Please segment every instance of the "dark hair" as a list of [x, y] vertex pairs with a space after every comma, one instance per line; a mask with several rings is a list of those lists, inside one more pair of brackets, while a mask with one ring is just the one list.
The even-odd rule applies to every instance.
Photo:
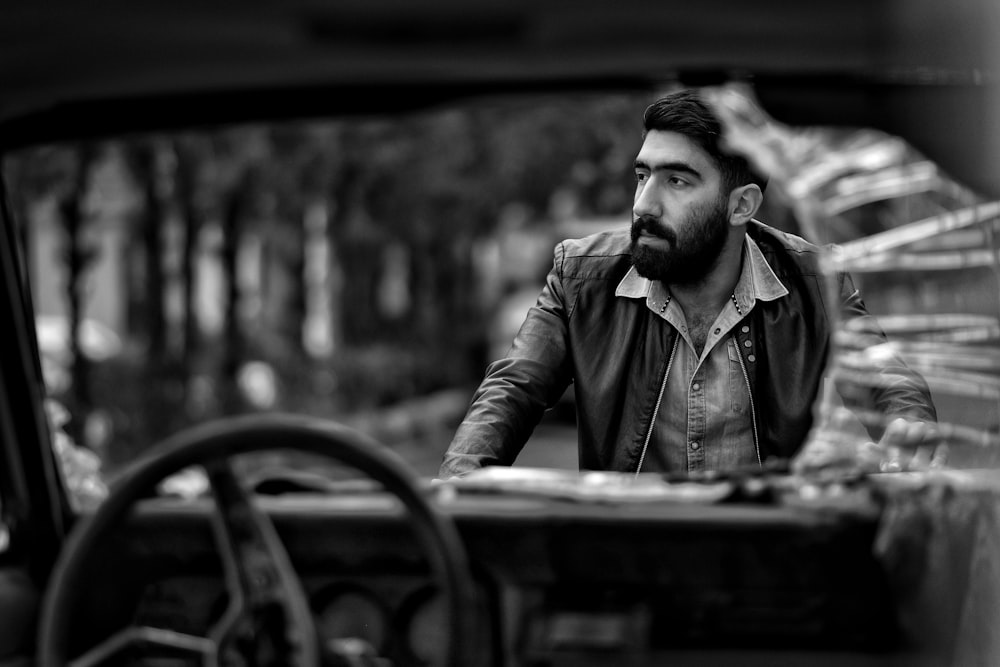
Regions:
[[753, 170], [746, 159], [738, 155], [722, 151], [719, 146], [722, 130], [721, 123], [696, 90], [686, 89], [666, 95], [647, 107], [643, 115], [644, 135], [653, 130], [677, 132], [689, 138], [702, 148], [714, 160], [722, 175], [723, 184], [727, 192], [742, 185], [755, 182], [763, 191], [766, 187], [767, 179]]

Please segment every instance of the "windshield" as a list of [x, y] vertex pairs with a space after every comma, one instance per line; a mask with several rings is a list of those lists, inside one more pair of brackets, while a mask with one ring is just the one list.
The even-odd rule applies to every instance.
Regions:
[[[143, 451], [180, 428], [225, 415], [282, 410], [331, 418], [366, 432], [398, 452], [422, 477], [433, 477], [489, 361], [503, 356], [553, 266], [553, 248], [558, 241], [630, 225], [635, 182], [632, 163], [643, 141], [639, 119], [654, 95], [630, 94], [490, 98], [388, 117], [296, 121], [130, 136], [21, 150], [3, 162], [24, 245], [57, 449], [75, 493], [100, 497], [100, 487]], [[772, 121], [740, 88], [718, 92], [732, 144], [767, 171], [771, 180], [758, 219], [777, 229], [840, 248], [829, 252], [825, 265], [831, 272], [848, 271], [891, 341], [877, 346], [846, 325], [835, 337], [840, 350], [829, 370], [808, 449], [824, 462], [869, 443], [881, 417], [844, 406], [843, 393], [881, 381], [869, 366], [881, 354], [898, 354], [927, 380], [950, 450], [949, 463], [961, 467], [994, 465], [999, 393], [996, 207], [949, 178], [901, 139], [864, 130], [793, 129]], [[578, 463], [573, 389], [549, 409], [516, 465], [576, 469]]]

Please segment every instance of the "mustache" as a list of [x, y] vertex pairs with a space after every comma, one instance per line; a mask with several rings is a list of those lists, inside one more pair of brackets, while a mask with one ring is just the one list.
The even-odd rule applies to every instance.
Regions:
[[631, 230], [631, 235], [633, 240], [637, 239], [641, 233], [646, 232], [644, 233], [664, 239], [675, 245], [677, 240], [676, 233], [672, 229], [659, 225], [655, 218], [648, 216], [640, 216], [633, 219]]

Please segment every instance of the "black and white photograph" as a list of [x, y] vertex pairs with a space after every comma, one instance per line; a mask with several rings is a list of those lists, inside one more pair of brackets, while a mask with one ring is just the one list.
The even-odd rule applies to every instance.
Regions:
[[1000, 664], [1000, 4], [993, 0], [753, 0], [409, 0], [7, 0], [0, 12], [0, 318], [7, 333], [0, 349], [0, 667], [995, 667]]

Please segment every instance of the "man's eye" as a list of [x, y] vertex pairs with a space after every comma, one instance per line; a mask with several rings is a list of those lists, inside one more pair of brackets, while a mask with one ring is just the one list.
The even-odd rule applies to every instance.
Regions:
[[676, 186], [682, 186], [687, 185], [687, 181], [681, 178], [677, 177], [672, 177], [668, 180], [670, 184]]
[[646, 180], [647, 176], [647, 174], [642, 172], [636, 172], [635, 177], [638, 182], [642, 182]]

